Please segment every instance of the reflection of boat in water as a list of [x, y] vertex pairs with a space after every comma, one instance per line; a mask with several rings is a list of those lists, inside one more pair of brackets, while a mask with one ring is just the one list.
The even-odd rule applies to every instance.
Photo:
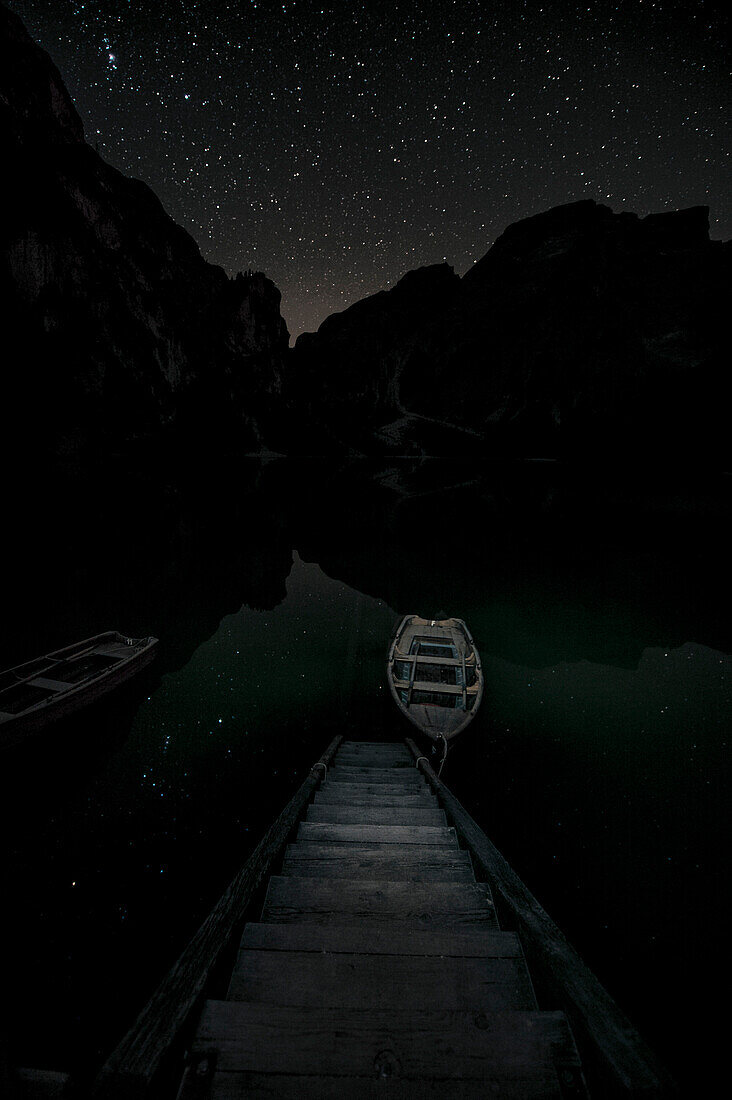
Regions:
[[397, 629], [389, 654], [387, 670], [390, 688], [399, 707], [415, 726], [433, 740], [451, 739], [464, 729], [473, 718], [482, 697], [483, 679], [480, 659], [469, 631], [464, 622], [456, 618], [430, 620], [411, 615], [404, 618]]
[[132, 639], [112, 630], [69, 646], [0, 673], [0, 747], [13, 744], [36, 732], [50, 723], [75, 712], [88, 705], [129, 679], [152, 661], [158, 641], [155, 637]]

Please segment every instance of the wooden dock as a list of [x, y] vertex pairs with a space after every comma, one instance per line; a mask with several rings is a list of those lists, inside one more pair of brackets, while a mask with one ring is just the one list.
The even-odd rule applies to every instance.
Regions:
[[[97, 1078], [95, 1098], [176, 1096], [181, 1100], [232, 1100], [239, 1097], [318, 1098], [499, 1097], [515, 1100], [588, 1096], [578, 1045], [601, 1086], [592, 1096], [673, 1096], [675, 1090], [635, 1031], [472, 819], [436, 775], [413, 743], [344, 742], [334, 741], [266, 835]], [[539, 1009], [523, 946], [540, 971], [542, 989], [554, 990], [548, 1008]], [[224, 960], [230, 979], [213, 999], [211, 985]], [[495, 902], [511, 917], [512, 931], [500, 929]], [[233, 936], [241, 937], [237, 951], [226, 957]]]
[[271, 877], [259, 921], [246, 925], [226, 999], [206, 1001], [191, 1049], [192, 1059], [180, 1097], [346, 1097], [447, 1095], [531, 1098], [583, 1095], [578, 1055], [563, 1012], [540, 1012], [517, 935], [500, 931], [489, 887], [475, 879], [471, 863], [405, 745], [344, 742], [286, 851], [279, 872]]

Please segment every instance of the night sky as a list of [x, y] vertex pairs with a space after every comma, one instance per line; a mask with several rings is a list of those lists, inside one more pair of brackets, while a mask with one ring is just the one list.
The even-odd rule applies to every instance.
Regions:
[[267, 272], [282, 291], [282, 312], [293, 336], [371, 292], [391, 286], [409, 269], [446, 259], [461, 275], [508, 224], [561, 203], [587, 197], [640, 214], [699, 204], [710, 204], [712, 237], [730, 237], [727, 167], [729, 148], [729, 55], [721, 4], [694, 0], [577, 0], [575, 4], [500, 0], [366, 0], [140, 0], [10, 0], [10, 5], [57, 64], [85, 123], [87, 139], [114, 166], [149, 183], [172, 216], [192, 233], [206, 258], [232, 273], [249, 267]]

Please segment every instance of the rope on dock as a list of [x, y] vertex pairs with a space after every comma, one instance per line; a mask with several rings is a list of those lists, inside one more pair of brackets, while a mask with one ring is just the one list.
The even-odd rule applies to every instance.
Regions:
[[447, 756], [448, 750], [448, 742], [444, 735], [440, 735], [439, 739], [443, 741], [444, 745], [444, 749], [442, 757], [437, 773], [438, 778], [439, 778]]
[[[440, 775], [446, 759], [448, 748], [448, 741], [443, 735], [439, 735], [438, 740], [442, 740], [444, 743], [444, 750], [440, 764], [436, 773], [439, 778]], [[421, 761], [422, 761], [431, 766], [430, 760], [424, 756], [417, 756], [415, 763], [415, 767], [418, 768]]]
[[323, 780], [327, 779], [327, 765], [322, 761], [318, 761], [311, 767], [310, 771], [312, 772], [318, 767], [324, 767], [324, 773]]

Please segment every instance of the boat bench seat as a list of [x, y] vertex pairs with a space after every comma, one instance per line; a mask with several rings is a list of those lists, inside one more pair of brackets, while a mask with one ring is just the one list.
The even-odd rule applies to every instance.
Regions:
[[43, 688], [55, 692], [68, 690], [69, 686], [69, 681], [57, 680], [45, 677], [35, 677], [28, 682], [30, 686]]

